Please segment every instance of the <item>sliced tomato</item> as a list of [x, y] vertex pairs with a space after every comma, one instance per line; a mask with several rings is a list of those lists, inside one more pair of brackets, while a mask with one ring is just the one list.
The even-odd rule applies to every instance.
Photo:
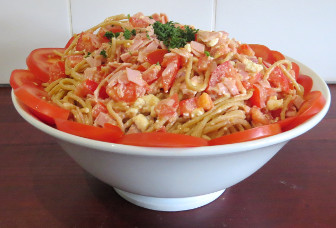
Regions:
[[260, 57], [265, 61], [272, 64], [275, 62], [275, 58], [274, 58], [272, 53], [270, 49], [267, 47], [263, 45], [257, 44], [249, 44], [249, 45], [255, 53], [255, 56]]
[[78, 136], [95, 140], [107, 142], [114, 142], [123, 135], [123, 134], [122, 130], [118, 127], [111, 124], [106, 123], [103, 128], [89, 125], [82, 124], [77, 122], [61, 119], [55, 119], [56, 127], [58, 129], [64, 132]]
[[139, 66], [135, 69], [141, 72], [143, 72], [147, 70], [147, 68], [146, 67], [142, 65], [137, 65]]
[[245, 89], [247, 89], [247, 90], [252, 88], [254, 84], [258, 82], [263, 75], [260, 72], [254, 75], [252, 75], [247, 79], [249, 80], [243, 81], [242, 82], [242, 83]]
[[254, 140], [270, 136], [281, 133], [281, 128], [279, 124], [275, 123], [276, 124], [271, 124], [253, 128], [239, 132], [234, 133], [216, 138], [209, 141], [209, 146], [218, 145], [229, 144], [242, 142]]
[[177, 115], [177, 110], [179, 106], [178, 94], [175, 94], [170, 97], [160, 101], [155, 107], [155, 111], [160, 118], [169, 117], [174, 116], [176, 113]]
[[256, 106], [260, 108], [264, 108], [266, 106], [266, 102], [269, 96], [273, 95], [276, 93], [271, 88], [267, 88], [263, 87], [258, 84], [253, 85], [253, 87], [254, 90], [252, 96], [249, 100], [250, 101], [252, 106]]
[[281, 67], [275, 67], [274, 69], [269, 76], [268, 80], [270, 83], [272, 87], [276, 88], [280, 88], [285, 92], [289, 92], [290, 88], [292, 87], [289, 80], [288, 79], [284, 74], [280, 68]]
[[113, 33], [119, 33], [124, 31], [124, 30], [121, 26], [115, 25], [110, 25], [112, 26], [108, 26], [107, 29], [108, 30], [112, 32]]
[[[162, 74], [161, 66], [159, 65], [153, 65], [147, 69], [142, 73], [142, 77], [144, 81], [145, 81], [149, 84], [150, 84], [157, 80]], [[140, 66], [142, 66], [141, 64]]]
[[138, 133], [125, 135], [116, 141], [116, 143], [135, 146], [152, 147], [193, 147], [206, 146], [208, 145], [208, 141], [202, 138], [186, 135], [169, 133], [165, 132], [147, 132], [145, 133]]
[[250, 56], [254, 56], [255, 54], [255, 53], [251, 47], [247, 44], [242, 44], [237, 48], [237, 52], [240, 54], [242, 54]]
[[31, 71], [27, 70], [19, 69], [17, 69], [13, 71], [10, 78], [10, 84], [13, 89], [16, 89], [24, 85], [30, 85], [28, 86], [38, 87], [41, 83], [41, 82]]
[[311, 77], [307, 75], [299, 75], [297, 79], [297, 82], [303, 86], [304, 88], [304, 95], [308, 94], [311, 90], [313, 85], [313, 81]]
[[177, 73], [180, 68], [181, 64], [181, 58], [179, 55], [175, 54], [169, 54], [165, 55], [161, 65], [165, 68], [162, 73], [162, 82], [164, 91], [167, 92], [171, 87], [174, 82]]
[[217, 67], [212, 73], [210, 77], [209, 83], [209, 87], [217, 86], [215, 85], [220, 82], [221, 82], [223, 77], [229, 77], [234, 78], [237, 72], [236, 70], [230, 62], [231, 61], [227, 61], [222, 64], [218, 65]]
[[108, 95], [109, 96], [116, 101], [123, 101], [129, 103], [130, 103], [134, 102], [137, 98], [142, 96], [145, 94], [146, 90], [146, 88], [145, 87], [141, 87], [136, 84], [132, 82], [129, 82], [125, 84], [117, 84], [114, 86], [106, 89], [106, 91]]
[[284, 120], [281, 120], [277, 122], [281, 127], [282, 130], [285, 131], [289, 130], [288, 127], [291, 123], [292, 125], [292, 122], [296, 120], [296, 117], [287, 117], [289, 118], [285, 118]]
[[284, 60], [285, 58], [283, 54], [277, 51], [273, 50], [271, 50], [271, 53], [275, 62], [280, 60]]
[[197, 98], [195, 97], [187, 99], [186, 99], [179, 102], [179, 106], [181, 115], [190, 114], [197, 108]]
[[309, 114], [313, 115], [319, 112], [324, 106], [326, 102], [325, 98], [324, 97], [320, 91], [312, 91], [310, 92], [304, 96], [304, 102], [301, 106], [298, 112], [298, 115], [302, 115]]
[[52, 82], [56, 80], [61, 78], [65, 78], [66, 77], [65, 70], [65, 62], [60, 60], [50, 65], [49, 70], [49, 82]]
[[35, 115], [44, 122], [51, 125], [55, 123], [54, 119], [58, 118], [61, 119], [67, 119], [69, 115], [69, 110], [64, 109], [60, 107], [48, 102], [48, 94], [44, 90], [26, 85], [24, 85], [14, 90], [16, 97], [30, 109], [33, 113]]
[[292, 62], [292, 69], [294, 70], [295, 74], [295, 79], [297, 80], [299, 76], [300, 72], [300, 67], [298, 66], [299, 65], [294, 62]]
[[41, 49], [36, 49], [31, 52], [27, 58], [26, 61], [28, 67], [31, 72], [36, 75], [37, 78], [43, 82], [48, 82], [50, 79], [49, 72], [51, 65], [61, 60], [59, 56], [54, 53], [54, 51], [63, 52], [64, 52], [65, 48], [39, 48]]
[[66, 57], [69, 62], [69, 66], [72, 67], [74, 67], [84, 59], [83, 55], [70, 55]]
[[161, 64], [163, 60], [164, 56], [164, 55], [168, 53], [168, 50], [166, 49], [158, 49], [154, 51], [149, 53], [147, 56], [147, 61], [151, 64], [157, 64], [157, 63]]
[[[81, 97], [85, 97], [89, 94], [94, 94], [94, 92], [97, 88], [98, 87], [98, 83], [90, 79], [86, 79], [83, 83], [78, 86], [75, 91], [76, 94]], [[103, 85], [99, 91], [99, 97], [103, 99], [105, 99], [109, 97], [106, 92], [106, 87], [104, 86]]]
[[97, 49], [101, 46], [101, 41], [99, 37], [95, 34], [89, 32], [85, 32], [80, 34], [76, 47], [76, 50], [79, 51], [83, 51], [92, 52]]
[[73, 35], [68, 41], [66, 45], [65, 46], [66, 49], [71, 45], [75, 37]]
[[320, 91], [312, 91], [310, 92], [304, 96], [304, 100], [305, 100], [301, 106], [297, 114], [293, 120], [282, 129], [286, 130], [289, 130], [303, 123], [322, 110], [326, 102], [325, 98], [324, 97]]

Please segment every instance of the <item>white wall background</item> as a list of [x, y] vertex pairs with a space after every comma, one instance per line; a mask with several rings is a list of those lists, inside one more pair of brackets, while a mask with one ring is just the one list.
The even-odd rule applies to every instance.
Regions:
[[330, 0], [236, 0], [232, 1], [226, 0], [167, 0], [163, 1], [153, 0], [125, 0], [121, 1], [113, 0], [17, 0], [5, 1], [1, 0], [0, 7], [1, 11], [0, 18], [0, 84], [8, 84], [10, 74], [13, 69], [26, 68], [25, 61], [27, 55], [34, 49], [42, 47], [63, 47], [73, 32], [77, 33], [98, 23], [109, 16], [122, 13], [127, 14], [133, 14], [140, 11], [149, 14], [156, 12], [165, 12], [171, 20], [193, 25], [198, 28], [206, 30], [223, 30], [229, 32], [230, 36], [247, 43], [260, 43], [291, 57], [307, 65], [320, 75], [328, 82], [336, 83], [336, 0]]

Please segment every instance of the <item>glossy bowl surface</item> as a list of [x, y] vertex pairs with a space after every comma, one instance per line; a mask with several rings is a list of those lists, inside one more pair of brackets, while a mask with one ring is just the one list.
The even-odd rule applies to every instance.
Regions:
[[43, 123], [30, 114], [24, 106], [16, 98], [12, 91], [12, 97], [13, 103], [17, 111], [25, 120], [38, 129], [54, 137], [64, 150], [85, 170], [102, 181], [114, 187], [123, 198], [137, 205], [154, 210], [173, 211], [192, 209], [206, 204], [217, 198], [227, 188], [245, 179], [259, 169], [268, 161], [290, 140], [308, 131], [320, 122], [326, 114], [330, 105], [330, 93], [327, 85], [318, 75], [306, 66], [295, 60], [300, 66], [302, 72], [312, 77], [314, 82], [313, 89], [321, 91], [327, 101], [325, 106], [318, 114], [299, 126], [289, 131], [269, 137], [247, 142], [226, 145], [190, 148], [158, 148], [140, 147], [101, 142], [80, 137], [62, 132]]

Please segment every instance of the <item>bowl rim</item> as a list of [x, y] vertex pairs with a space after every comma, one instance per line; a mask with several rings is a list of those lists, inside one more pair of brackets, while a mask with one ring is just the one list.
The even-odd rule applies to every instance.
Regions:
[[115, 153], [131, 155], [144, 156], [175, 157], [206, 156], [210, 156], [235, 153], [247, 151], [245, 148], [251, 150], [271, 146], [277, 144], [286, 142], [298, 136], [303, 134], [318, 124], [325, 116], [330, 106], [331, 98], [330, 92], [328, 87], [324, 80], [311, 69], [305, 65], [298, 61], [289, 57], [285, 57], [288, 59], [295, 62], [299, 65], [302, 72], [312, 77], [314, 82], [313, 89], [321, 91], [326, 100], [326, 104], [321, 111], [307, 121], [291, 130], [272, 136], [245, 142], [222, 145], [197, 147], [179, 148], [146, 147], [142, 147], [105, 142], [98, 141], [77, 136], [63, 132], [44, 123], [26, 111], [23, 104], [18, 101], [12, 88], [11, 94], [13, 105], [22, 118], [39, 130], [60, 140], [86, 147], [103, 151], [110, 153]]

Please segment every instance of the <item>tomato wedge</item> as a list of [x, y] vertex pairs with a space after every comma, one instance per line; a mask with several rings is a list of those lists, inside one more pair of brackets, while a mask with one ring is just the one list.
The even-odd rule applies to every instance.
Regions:
[[250, 56], [254, 56], [255, 54], [251, 47], [247, 44], [242, 44], [237, 48], [237, 52], [240, 54], [242, 54]]
[[58, 129], [64, 132], [78, 136], [95, 140], [107, 142], [114, 142], [119, 138], [121, 137], [123, 133], [120, 128], [111, 124], [106, 124], [105, 123], [104, 128], [87, 125], [72, 121], [63, 119], [55, 119], [56, 127]]
[[168, 51], [167, 49], [158, 49], [154, 51], [149, 53], [147, 56], [147, 61], [151, 64], [155, 64], [159, 63], [161, 64], [163, 60], [165, 54], [169, 52]]
[[68, 41], [66, 45], [65, 44], [65, 48], [68, 48], [72, 43], [75, 37], [73, 35]]
[[41, 80], [40, 82], [33, 73], [28, 70], [18, 69], [17, 69], [13, 71], [10, 78], [10, 84], [13, 89], [16, 89], [24, 85], [28, 85], [33, 87], [37, 87], [41, 84]]
[[311, 90], [313, 85], [313, 81], [311, 77], [306, 75], [299, 75], [297, 79], [297, 82], [303, 86], [304, 88], [304, 95], [308, 94]]
[[292, 69], [294, 70], [295, 74], [295, 79], [297, 80], [299, 76], [300, 68], [301, 67], [297, 66], [299, 65], [294, 62], [292, 62]]
[[277, 51], [273, 50], [271, 50], [271, 55], [272, 53], [273, 58], [275, 61], [275, 62], [280, 60], [284, 60], [285, 58], [283, 54]]
[[51, 65], [59, 61], [60, 57], [53, 52], [55, 51], [62, 52], [66, 49], [64, 48], [39, 48], [41, 49], [36, 49], [32, 51], [29, 55], [26, 60], [26, 63], [30, 71], [34, 74], [35, 74], [38, 79], [44, 82], [48, 82], [50, 78], [49, 73], [49, 69]]
[[283, 130], [290, 130], [303, 123], [322, 110], [326, 102], [325, 98], [324, 97], [320, 91], [312, 91], [305, 95], [304, 98], [305, 100], [301, 106], [297, 114], [292, 121], [284, 126], [283, 125]]
[[257, 44], [249, 44], [249, 47], [255, 52], [255, 56], [260, 57], [265, 61], [272, 64], [276, 61], [270, 49], [267, 47], [263, 45]]
[[204, 139], [197, 137], [186, 135], [169, 133], [165, 132], [147, 132], [143, 133], [137, 133], [125, 135], [116, 141], [116, 143], [128, 145], [148, 147], [193, 147], [206, 146], [208, 145], [208, 141]]
[[54, 119], [57, 118], [63, 119], [67, 119], [69, 115], [69, 111], [46, 101], [46, 99], [48, 96], [47, 92], [39, 88], [26, 85], [24, 85], [14, 90], [15, 95], [20, 101], [26, 105], [33, 114], [44, 122], [51, 125], [55, 123]]
[[262, 138], [274, 135], [283, 132], [281, 131], [281, 127], [279, 124], [275, 123], [258, 127], [239, 132], [233, 133], [232, 134], [223, 136], [210, 140], [209, 143], [210, 146], [217, 145], [229, 144], [243, 142]]

